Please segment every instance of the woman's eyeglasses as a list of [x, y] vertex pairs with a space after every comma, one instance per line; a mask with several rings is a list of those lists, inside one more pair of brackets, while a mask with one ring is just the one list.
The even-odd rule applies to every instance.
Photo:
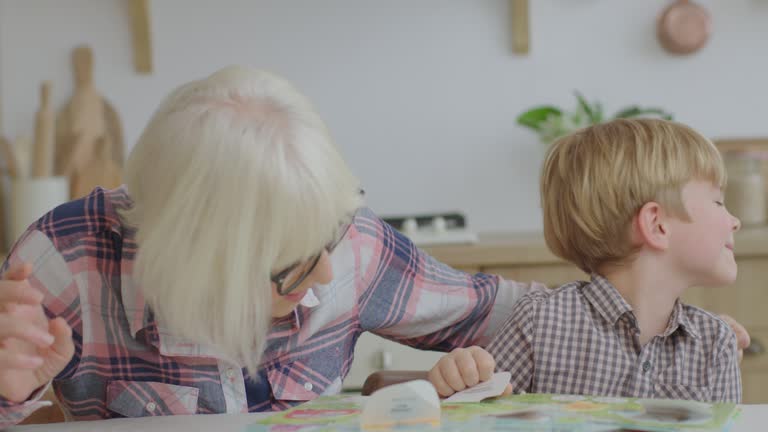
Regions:
[[[325, 246], [320, 252], [309, 260], [295, 264], [276, 274], [271, 277], [271, 281], [276, 284], [277, 293], [282, 296], [288, 295], [299, 287], [314, 270], [318, 263], [324, 250], [330, 255], [346, 235], [352, 223], [351, 221], [345, 224], [339, 229], [339, 233], [333, 241]], [[304, 266], [304, 270], [300, 269]]]

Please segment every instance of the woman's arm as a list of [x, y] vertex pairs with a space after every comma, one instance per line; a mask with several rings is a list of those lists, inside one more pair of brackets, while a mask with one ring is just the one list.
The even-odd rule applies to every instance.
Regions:
[[355, 219], [355, 246], [360, 262], [357, 294], [361, 329], [421, 349], [449, 351], [455, 348], [476, 345], [484, 346], [509, 316], [516, 301], [533, 289], [543, 289], [542, 284], [526, 284], [503, 280], [497, 276], [479, 273], [472, 275], [452, 268], [436, 260], [418, 248], [406, 237], [384, 222], [368, 209], [362, 209]]

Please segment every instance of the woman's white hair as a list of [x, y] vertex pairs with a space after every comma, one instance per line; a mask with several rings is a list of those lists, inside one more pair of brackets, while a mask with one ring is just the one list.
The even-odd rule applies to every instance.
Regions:
[[318, 253], [336, 236], [339, 224], [348, 219], [361, 204], [359, 183], [340, 155], [326, 127], [307, 99], [284, 79], [262, 71], [233, 66], [218, 71], [206, 78], [180, 86], [166, 98], [149, 122], [126, 163], [125, 180], [134, 205], [122, 216], [137, 229], [138, 254], [135, 273], [148, 304], [170, 332], [195, 342], [213, 345], [224, 354], [255, 372], [260, 362], [271, 321], [271, 274]]

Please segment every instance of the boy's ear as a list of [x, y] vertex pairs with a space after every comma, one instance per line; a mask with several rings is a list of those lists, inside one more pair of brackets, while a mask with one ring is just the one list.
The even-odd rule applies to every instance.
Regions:
[[633, 242], [642, 246], [647, 246], [653, 249], [660, 250], [667, 250], [669, 243], [669, 234], [665, 216], [662, 208], [657, 202], [648, 202], [639, 210], [633, 221]]

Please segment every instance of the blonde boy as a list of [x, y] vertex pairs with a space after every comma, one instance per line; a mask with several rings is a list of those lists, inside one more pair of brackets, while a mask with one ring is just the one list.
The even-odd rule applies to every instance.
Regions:
[[[736, 279], [737, 269], [733, 254], [734, 235], [741, 223], [724, 208], [722, 192], [726, 177], [720, 153], [711, 142], [687, 126], [660, 120], [619, 120], [583, 129], [553, 143], [540, 174], [545, 240], [552, 251], [592, 276], [590, 281], [575, 281], [550, 292], [533, 292], [522, 299], [487, 350], [496, 359], [496, 369], [512, 372], [511, 386], [514, 393], [527, 392], [740, 402], [741, 394], [738, 350], [735, 335], [727, 323], [708, 312], [682, 303], [679, 298], [689, 287], [729, 285]], [[464, 376], [469, 374], [453, 352], [441, 360], [429, 376], [438, 389], [447, 387], [446, 371], [452, 365]]]

